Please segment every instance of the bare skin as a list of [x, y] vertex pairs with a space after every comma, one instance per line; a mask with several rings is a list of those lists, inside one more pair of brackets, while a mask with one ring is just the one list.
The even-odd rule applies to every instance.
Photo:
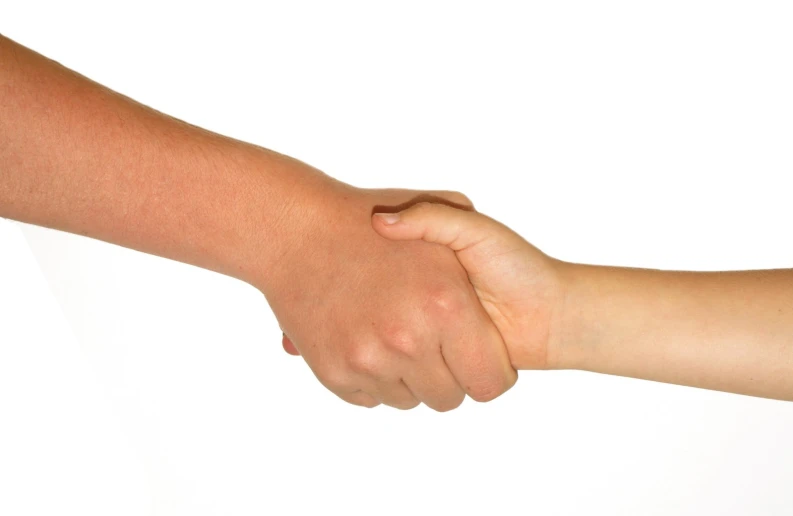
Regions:
[[466, 196], [453, 192], [418, 192], [406, 190], [362, 190], [342, 183], [297, 160], [260, 147], [218, 135], [167, 116], [119, 95], [0, 35], [0, 216], [76, 233], [220, 272], [244, 280], [263, 292], [281, 324], [320, 381], [347, 402], [370, 407], [382, 403], [407, 410], [421, 402], [441, 412], [459, 406], [466, 394], [479, 401], [491, 400], [513, 386], [516, 376], [503, 340], [481, 304], [453, 252], [421, 242], [388, 242], [372, 231], [369, 218], [375, 206], [399, 206], [425, 197], [461, 206], [471, 205]]
[[401, 241], [422, 240], [452, 248], [465, 268], [481, 302], [503, 336], [516, 369], [577, 369], [776, 399], [793, 401], [793, 270], [705, 272], [667, 271], [583, 265], [559, 261], [547, 256], [504, 225], [481, 214], [433, 203], [421, 203], [397, 214], [376, 214], [371, 221], [375, 230], [387, 239]]

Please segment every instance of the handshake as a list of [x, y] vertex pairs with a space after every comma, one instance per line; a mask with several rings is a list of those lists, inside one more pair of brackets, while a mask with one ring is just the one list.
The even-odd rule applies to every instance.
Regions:
[[[367, 407], [383, 404], [407, 410], [422, 403], [440, 412], [459, 407], [466, 395], [477, 401], [490, 401], [507, 391], [517, 380], [516, 369], [545, 369], [562, 367], [557, 342], [565, 295], [559, 261], [550, 258], [503, 225], [475, 211], [467, 197], [450, 191], [416, 196], [399, 190], [356, 191], [361, 200], [357, 218], [349, 208], [336, 210], [321, 218], [325, 231], [312, 231], [311, 245], [298, 246], [280, 260], [295, 267], [288, 283], [270, 291], [263, 289], [284, 330], [283, 344], [287, 353], [302, 355], [322, 384], [347, 402]], [[397, 208], [384, 209], [383, 201]], [[357, 196], [351, 191], [346, 200]]]
[[302, 355], [321, 383], [347, 402], [368, 407], [385, 404], [406, 410], [422, 403], [440, 412], [456, 408], [467, 395], [480, 402], [495, 399], [516, 383], [518, 369], [578, 369], [793, 401], [793, 270], [706, 272], [665, 271], [573, 264], [548, 257], [505, 226], [473, 210], [470, 200], [459, 193], [358, 189], [342, 183], [288, 156], [206, 131], [159, 113], [113, 92], [0, 35], [0, 69], [6, 102], [0, 103], [0, 216], [80, 234], [209, 269], [249, 282], [265, 295], [284, 332], [284, 349]]
[[458, 407], [466, 396], [482, 402], [497, 398], [515, 384], [519, 369], [575, 369], [793, 401], [793, 350], [789, 336], [793, 328], [793, 310], [789, 310], [793, 281], [792, 270], [708, 272], [669, 271], [588, 265], [565, 262], [546, 255], [503, 224], [475, 211], [469, 199], [458, 192], [417, 192], [401, 190], [362, 190], [324, 180], [322, 209], [306, 208], [319, 203], [310, 201], [294, 211], [304, 222], [289, 226], [290, 244], [266, 270], [273, 273], [260, 284], [284, 331], [283, 346], [291, 354], [302, 355], [321, 383], [347, 402], [367, 407], [383, 404], [406, 410], [423, 403], [440, 412]]

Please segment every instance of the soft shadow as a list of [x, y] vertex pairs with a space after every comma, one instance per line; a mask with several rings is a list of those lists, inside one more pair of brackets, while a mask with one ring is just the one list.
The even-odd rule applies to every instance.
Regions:
[[467, 211], [475, 211], [474, 207], [468, 205], [456, 203], [440, 196], [429, 194], [421, 194], [405, 202], [395, 205], [375, 205], [372, 210], [371, 214], [378, 213], [394, 213], [402, 211], [415, 205], [422, 202], [426, 202], [442, 204], [459, 209]]

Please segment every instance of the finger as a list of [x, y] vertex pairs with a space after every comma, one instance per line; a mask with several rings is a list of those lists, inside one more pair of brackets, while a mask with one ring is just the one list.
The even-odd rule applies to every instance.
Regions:
[[404, 382], [417, 399], [434, 410], [444, 412], [457, 408], [463, 401], [466, 393], [457, 382], [446, 364], [440, 352], [436, 349], [437, 353], [434, 358], [425, 358], [422, 367], [413, 367], [405, 377]]
[[487, 239], [493, 233], [494, 225], [498, 223], [488, 217], [475, 212], [462, 210], [441, 204], [431, 203], [419, 203], [399, 213], [374, 213], [372, 222], [373, 228], [381, 235], [392, 240], [415, 240], [419, 239], [448, 246], [455, 251], [460, 251], [473, 247]]
[[[442, 353], [445, 361], [458, 383], [471, 398], [477, 401], [489, 401], [501, 395], [514, 385], [517, 379], [517, 373], [512, 366], [505, 344], [499, 332], [477, 299], [472, 289], [469, 301], [453, 308], [455, 324], [454, 330], [442, 339]], [[446, 302], [445, 310], [454, 305]], [[445, 317], [441, 312], [437, 317]]]
[[295, 356], [301, 355], [299, 351], [291, 340], [283, 333], [282, 341], [282, 345], [285, 351], [289, 354]]
[[368, 408], [372, 408], [379, 405], [381, 403], [371, 395], [362, 391], [357, 391], [352, 393], [340, 392], [335, 392], [336, 395], [343, 400], [351, 404], [361, 406]]
[[374, 397], [382, 403], [401, 410], [408, 410], [413, 408], [421, 403], [413, 394], [403, 381], [396, 382], [378, 382], [371, 387], [367, 389]]
[[435, 367], [423, 374], [419, 372], [411, 374], [409, 378], [405, 380], [405, 384], [417, 399], [433, 410], [440, 412], [447, 412], [460, 406], [465, 398], [465, 393], [445, 364], [441, 363], [439, 367]]

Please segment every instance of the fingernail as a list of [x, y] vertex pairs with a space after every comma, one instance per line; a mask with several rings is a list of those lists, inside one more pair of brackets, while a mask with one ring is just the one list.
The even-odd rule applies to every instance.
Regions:
[[390, 225], [394, 224], [400, 220], [400, 215], [397, 213], [376, 213], [375, 215], [379, 217], [385, 225]]

